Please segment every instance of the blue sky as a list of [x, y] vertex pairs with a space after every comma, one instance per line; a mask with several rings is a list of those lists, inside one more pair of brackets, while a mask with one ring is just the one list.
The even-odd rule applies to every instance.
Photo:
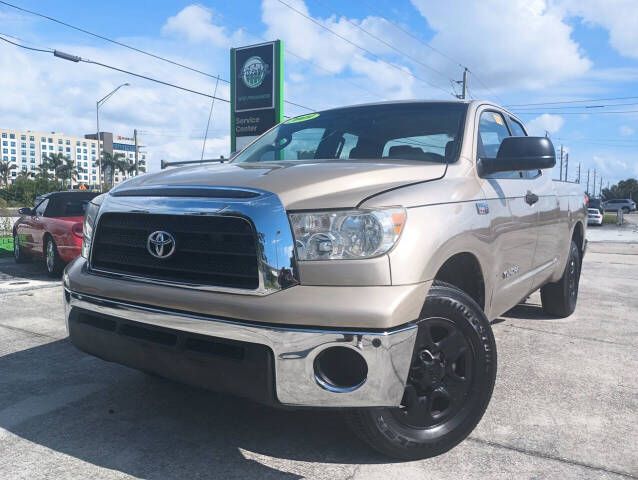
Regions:
[[[431, 0], [378, 1], [284, 0], [286, 3], [373, 53], [365, 53], [306, 19], [277, 0], [233, 2], [90, 2], [13, 0], [16, 4], [229, 79], [228, 48], [280, 37], [287, 47], [285, 99], [314, 108], [397, 98], [452, 98], [450, 80], [461, 77], [459, 62], [471, 68], [470, 91], [475, 98], [487, 98], [506, 105], [638, 96], [638, 3], [633, 0], [499, 0], [435, 2]], [[0, 48], [0, 126], [82, 135], [94, 129], [94, 102], [116, 85], [128, 81], [133, 84], [111, 99], [100, 116], [104, 129], [126, 134], [137, 127], [153, 159], [150, 169], [156, 169], [161, 157], [169, 160], [198, 158], [210, 104], [207, 99], [85, 64], [75, 64], [1, 43]], [[557, 147], [562, 143], [570, 155], [570, 179], [575, 176], [578, 162], [584, 171], [595, 168], [611, 183], [630, 176], [638, 177], [638, 113], [603, 114], [599, 112], [638, 110], [638, 98], [625, 100], [512, 107], [536, 134], [548, 130]], [[0, 4], [0, 33], [19, 37], [27, 45], [55, 48], [211, 93], [214, 80], [161, 62]], [[217, 102], [206, 152], [210, 157], [228, 153], [229, 119], [227, 103]], [[400, 53], [366, 34], [362, 29], [384, 39]], [[306, 111], [287, 105], [287, 115], [297, 115]], [[218, 95], [228, 99], [226, 84], [221, 84]], [[584, 110], [583, 105], [594, 105], [611, 105]], [[426, 43], [444, 54], [435, 53]]]

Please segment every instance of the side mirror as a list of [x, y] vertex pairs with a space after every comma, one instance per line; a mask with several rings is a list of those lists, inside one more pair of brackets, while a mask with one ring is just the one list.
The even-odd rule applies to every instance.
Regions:
[[27, 207], [23, 207], [18, 210], [18, 213], [21, 215], [28, 215], [30, 216], [34, 214], [34, 212], [31, 208]]
[[479, 173], [481, 176], [492, 173], [517, 171], [534, 170], [552, 168], [556, 163], [554, 147], [550, 139], [543, 137], [508, 137], [503, 140], [499, 148], [496, 158], [481, 158], [478, 163]]

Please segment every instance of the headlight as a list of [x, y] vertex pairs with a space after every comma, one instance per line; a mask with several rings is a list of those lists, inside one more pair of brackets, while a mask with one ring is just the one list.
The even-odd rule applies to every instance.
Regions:
[[88, 204], [85, 212], [83, 228], [83, 234], [81, 254], [84, 258], [88, 259], [94, 232], [95, 223], [100, 206], [107, 194], [102, 194], [92, 199]]
[[406, 210], [402, 208], [389, 208], [378, 210], [360, 210], [293, 213], [289, 215], [295, 239], [297, 258], [303, 260], [362, 259], [379, 256], [391, 249], [398, 240], [406, 220]]

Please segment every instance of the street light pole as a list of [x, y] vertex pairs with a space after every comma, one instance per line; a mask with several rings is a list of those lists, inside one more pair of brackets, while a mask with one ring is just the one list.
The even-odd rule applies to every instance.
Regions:
[[102, 192], [102, 176], [101, 159], [101, 155], [102, 149], [100, 145], [100, 139], [99, 116], [99, 109], [101, 105], [102, 105], [121, 88], [125, 86], [130, 86], [129, 82], [120, 85], [105, 96], [101, 99], [96, 102], [96, 115], [97, 137], [96, 135], [97, 145], [98, 173], [99, 191]]

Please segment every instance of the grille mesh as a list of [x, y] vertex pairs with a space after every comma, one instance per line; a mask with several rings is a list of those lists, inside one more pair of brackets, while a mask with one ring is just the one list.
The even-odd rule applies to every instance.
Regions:
[[[118, 273], [147, 277], [161, 280], [236, 288], [255, 289], [259, 284], [255, 234], [251, 224], [245, 219], [238, 217], [140, 214], [136, 213], [106, 213], [101, 216], [95, 235], [92, 256], [92, 268]], [[147, 236], [158, 230], [169, 232], [175, 239], [175, 252], [167, 259], [158, 259], [147, 251]]]

